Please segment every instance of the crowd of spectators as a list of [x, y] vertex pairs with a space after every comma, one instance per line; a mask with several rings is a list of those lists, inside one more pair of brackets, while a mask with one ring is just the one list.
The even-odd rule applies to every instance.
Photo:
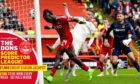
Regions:
[[[101, 30], [103, 26], [104, 27], [103, 25], [105, 25], [104, 20], [104, 19], [108, 19], [110, 18], [114, 20], [115, 20], [116, 13], [120, 11], [124, 12], [125, 16], [125, 19], [129, 21], [132, 25], [135, 30], [137, 36], [134, 42], [136, 42], [140, 47], [140, 0], [78, 0], [78, 4], [81, 6], [85, 6], [83, 7], [87, 10], [93, 10], [94, 14], [94, 18], [96, 19], [97, 23], [97, 28], [100, 32], [100, 28]], [[86, 50], [85, 51], [82, 47], [80, 55], [82, 52], [86, 52], [88, 53], [89, 51], [89, 50], [87, 51], [87, 48], [85, 48], [88, 43], [87, 42], [83, 44], [83, 46]], [[91, 55], [94, 54], [98, 54], [96, 50], [95, 49], [97, 48], [92, 48], [95, 50], [93, 50]], [[109, 18], [102, 18], [104, 17], [103, 13], [104, 14], [106, 15], [104, 16], [109, 16]], [[111, 24], [111, 22], [110, 22], [107, 24]]]
[[136, 41], [138, 44], [139, 46], [140, 44], [140, 0], [98, 0], [99, 2], [99, 4], [102, 11], [103, 9], [104, 14], [105, 13], [111, 14], [109, 15], [115, 18], [116, 13], [119, 11], [123, 11], [125, 15], [125, 19], [129, 21], [132, 25], [135, 30], [137, 37]]
[[[86, 9], [92, 9], [97, 12], [96, 7], [95, 9], [94, 5], [99, 5], [100, 9], [100, 11], [104, 13], [104, 14], [108, 14], [108, 16], [110, 16], [114, 18], [115, 20], [116, 13], [119, 11], [123, 11], [125, 15], [125, 19], [129, 21], [132, 25], [135, 30], [137, 36], [136, 41], [137, 44], [140, 45], [140, 0], [78, 0], [78, 3], [83, 4], [85, 3], [86, 5], [86, 6], [84, 5]], [[90, 6], [91, 3], [93, 6]], [[84, 3], [82, 3], [83, 1]], [[88, 1], [88, 5], [87, 3]], [[99, 18], [99, 15], [98, 16]]]
[[0, 30], [5, 31], [18, 32], [16, 31], [23, 32], [25, 31], [23, 24], [20, 22], [20, 20], [16, 15], [14, 11], [9, 7], [5, 0], [0, 0]]

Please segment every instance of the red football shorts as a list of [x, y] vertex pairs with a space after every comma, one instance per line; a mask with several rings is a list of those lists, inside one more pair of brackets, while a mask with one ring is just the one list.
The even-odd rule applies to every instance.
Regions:
[[112, 55], [112, 48], [102, 47], [101, 52], [101, 54], [105, 55], [104, 56], [108, 53], [109, 56]]
[[72, 40], [63, 39], [61, 42], [60, 47], [66, 49], [72, 48]]

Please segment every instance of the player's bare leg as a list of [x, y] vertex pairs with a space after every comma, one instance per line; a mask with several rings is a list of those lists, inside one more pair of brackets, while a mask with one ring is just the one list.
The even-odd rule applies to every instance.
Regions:
[[112, 58], [113, 68], [114, 72], [113, 70], [113, 76], [117, 76], [117, 72], [118, 60], [117, 62], [118, 58], [117, 56], [113, 56]]
[[[76, 76], [75, 72], [76, 64], [72, 61], [70, 61], [70, 66], [66, 74], [65, 82], [66, 80], [66, 83], [69, 79], [69, 77], [72, 71], [72, 75], [75, 76]], [[74, 71], [73, 72], [73, 70], [74, 70]]]
[[100, 60], [99, 64], [100, 68], [99, 66], [100, 72], [100, 74], [96, 76], [104, 76], [104, 63], [105, 57], [102, 53], [100, 56], [100, 57], [99, 61]]
[[61, 48], [57, 51], [57, 52], [55, 60], [55, 62], [54, 66], [51, 70], [50, 75], [46, 77], [43, 78], [49, 82], [47, 83], [51, 83], [53, 81], [53, 77], [55, 74], [58, 66], [60, 62], [60, 56], [64, 53], [65, 49]]
[[114, 71], [113, 68], [113, 64], [112, 60], [113, 62], [112, 58], [113, 59], [111, 54], [110, 58], [110, 62], [111, 66], [110, 64], [111, 72], [112, 76]]
[[105, 75], [109, 75], [108, 68], [108, 66], [106, 62], [105, 65], [104, 69], [105, 71]]
[[46, 48], [50, 51], [48, 52], [52, 52], [55, 48], [59, 46], [60, 42], [60, 38], [58, 38], [52, 46], [51, 46], [47, 44], [46, 43]]
[[75, 76], [76, 76], [76, 64], [72, 61], [71, 60], [72, 64], [72, 75]]
[[135, 55], [131, 52], [130, 51], [127, 55], [131, 60], [134, 66], [140, 75], [140, 67], [134, 56]]
[[51, 46], [47, 44], [46, 43], [46, 48], [50, 51], [48, 52], [52, 52], [54, 49], [53, 50], [52, 46]]
[[108, 68], [108, 58], [105, 57], [104, 68], [104, 73], [105, 75], [109, 75]]
[[69, 59], [63, 59], [62, 63], [61, 63], [60, 76], [63, 76], [64, 72], [64, 70], [66, 63], [68, 60]]
[[105, 75], [109, 75], [108, 69], [109, 67], [110, 62], [109, 64], [108, 60], [109, 62], [108, 56], [108, 52], [105, 57], [105, 59], [104, 64], [105, 62], [104, 67], [104, 71], [105, 69], [104, 73]]
[[111, 68], [111, 73], [113, 76], [113, 68], [112, 64], [111, 59], [107, 59], [106, 61], [105, 70], [105, 74], [108, 75], [109, 75], [108, 69], [109, 71]]
[[76, 66], [75, 62], [71, 61], [70, 62], [70, 69], [72, 69], [71, 72], [72, 70], [72, 75], [75, 76], [76, 76], [75, 70], [76, 72]]
[[66, 82], [69, 81], [69, 78], [72, 71], [72, 64], [70, 62], [70, 66], [68, 70], [67, 71], [65, 80]]
[[66, 52], [71, 60], [75, 62], [77, 64], [84, 70], [88, 72], [89, 76], [89, 80], [93, 79], [92, 78], [92, 75], [94, 71], [95, 70], [91, 69], [87, 66], [81, 62], [82, 61], [78, 59], [75, 54], [73, 48], [71, 48], [67, 51]]

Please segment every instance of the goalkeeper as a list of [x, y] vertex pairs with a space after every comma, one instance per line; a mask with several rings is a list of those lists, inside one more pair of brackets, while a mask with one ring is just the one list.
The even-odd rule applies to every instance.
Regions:
[[[117, 59], [118, 61], [118, 56], [122, 53], [123, 53], [128, 56], [131, 60], [134, 66], [140, 74], [140, 67], [134, 56], [132, 51], [131, 50], [129, 46], [129, 42], [130, 43], [132, 39], [134, 39], [136, 35], [135, 34], [134, 30], [132, 26], [128, 21], [124, 20], [124, 13], [122, 12], [118, 12], [116, 18], [118, 20], [113, 23], [112, 24], [108, 30], [107, 32], [106, 39], [104, 42], [104, 45], [109, 46], [109, 44], [107, 39], [109, 36], [109, 32], [110, 34], [111, 30], [113, 30], [114, 38], [113, 50], [112, 55], [113, 56], [112, 59], [114, 72], [114, 76], [117, 76], [117, 66], [118, 62]], [[129, 35], [130, 31], [132, 35], [131, 36]]]

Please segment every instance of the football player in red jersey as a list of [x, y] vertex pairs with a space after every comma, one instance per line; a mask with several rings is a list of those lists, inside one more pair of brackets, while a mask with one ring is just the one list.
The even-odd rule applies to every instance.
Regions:
[[48, 22], [52, 24], [52, 27], [45, 26], [46, 29], [56, 29], [56, 30], [58, 33], [60, 37], [60, 46], [56, 54], [55, 62], [54, 66], [51, 70], [50, 76], [44, 77], [50, 84], [53, 80], [53, 76], [54, 76], [58, 66], [60, 62], [60, 56], [63, 55], [64, 51], [65, 52], [69, 55], [69, 58], [81, 67], [81, 68], [89, 73], [89, 80], [91, 80], [92, 76], [92, 74], [94, 70], [89, 68], [89, 67], [82, 63], [81, 60], [78, 59], [75, 54], [74, 51], [72, 44], [73, 39], [72, 35], [70, 31], [69, 23], [67, 22], [71, 21], [75, 21], [80, 23], [84, 23], [83, 21], [79, 21], [76, 17], [58, 16], [55, 16], [52, 12], [47, 9], [45, 9], [43, 13], [43, 18]]
[[[111, 60], [112, 51], [113, 41], [113, 33], [110, 33], [110, 34], [109, 38], [107, 38], [109, 42], [110, 46], [105, 46], [103, 43], [103, 47], [102, 45], [100, 56], [99, 63], [100, 68], [99, 66], [100, 72], [101, 73], [97, 76], [104, 76], [104, 68], [107, 68], [103, 65], [106, 64], [106, 60], [108, 59], [108, 57], [106, 58], [106, 55], [108, 55]], [[103, 42], [104, 42], [106, 34], [107, 31], [109, 27], [109, 23], [107, 19], [104, 19], [104, 29], [101, 33], [101, 38], [102, 36]], [[107, 73], [106, 72], [106, 74], [107, 74]]]

